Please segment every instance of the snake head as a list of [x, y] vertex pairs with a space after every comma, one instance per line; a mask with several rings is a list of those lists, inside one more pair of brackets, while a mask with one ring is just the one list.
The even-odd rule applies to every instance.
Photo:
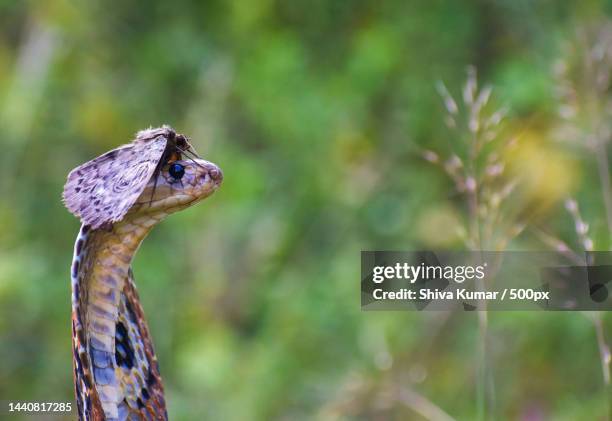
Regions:
[[[164, 216], [191, 205], [209, 196], [220, 186], [223, 176], [221, 171], [216, 165], [204, 160], [200, 159], [186, 136], [177, 133], [168, 126], [140, 131], [131, 143], [121, 146], [79, 166], [70, 172], [63, 193], [63, 200], [68, 210], [80, 219], [82, 223], [93, 228], [108, 227], [123, 220], [127, 214], [136, 215], [145, 214], [159, 220]], [[161, 216], [157, 219], [156, 211]]]
[[148, 214], [158, 212], [165, 214], [169, 214], [188, 207], [209, 196], [215, 192], [221, 184], [223, 179], [223, 174], [220, 168], [213, 163], [199, 158], [172, 160], [160, 166], [159, 170], [155, 173], [138, 199], [130, 213], [136, 212]]

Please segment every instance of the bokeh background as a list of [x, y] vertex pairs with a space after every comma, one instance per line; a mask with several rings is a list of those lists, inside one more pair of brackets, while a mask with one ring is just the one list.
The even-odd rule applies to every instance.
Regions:
[[[496, 142], [487, 143], [481, 187], [489, 186], [486, 175], [517, 185], [511, 194], [497, 196], [497, 205], [489, 249], [544, 250], [555, 247], [610, 249], [600, 158], [609, 154], [611, 33], [612, 3], [608, 1], [561, 2], [512, 0], [440, 1], [183, 1], [116, 2], [53, 0], [43, 2], [2, 0], [0, 10], [0, 400], [73, 401], [71, 358], [69, 269], [78, 222], [59, 200], [67, 172], [77, 165], [131, 139], [137, 130], [166, 123], [189, 136], [202, 156], [223, 167], [224, 186], [210, 199], [165, 221], [144, 241], [133, 266], [164, 377], [170, 418], [178, 420], [382, 420], [461, 419], [584, 420], [605, 419], [608, 404], [601, 347], [612, 334], [608, 316], [577, 313], [493, 313], [488, 316], [485, 378], [478, 373], [482, 364], [482, 322], [476, 314], [360, 311], [360, 251], [377, 249], [470, 248], [470, 208], [461, 181], [452, 178], [457, 158], [468, 169], [474, 104], [469, 95], [492, 91], [481, 121], [493, 121]], [[482, 208], [475, 221], [488, 220], [493, 208]], [[453, 128], [449, 116], [468, 125]], [[449, 94], [461, 110], [454, 114]], [[578, 215], [567, 198], [576, 198]]]

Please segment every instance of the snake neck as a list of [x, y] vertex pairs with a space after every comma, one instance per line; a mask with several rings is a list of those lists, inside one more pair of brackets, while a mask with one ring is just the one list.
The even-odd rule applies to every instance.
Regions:
[[141, 243], [158, 220], [150, 218], [132, 219], [128, 218], [108, 229], [91, 230], [88, 226], [82, 226], [75, 244], [75, 255], [72, 268], [72, 306], [75, 384], [77, 395], [77, 405], [81, 419], [124, 419], [131, 414], [145, 417], [148, 399], [157, 398], [156, 407], [162, 408], [151, 412], [155, 419], [164, 419], [165, 407], [157, 363], [131, 273], [131, 262]]
[[128, 276], [133, 258], [141, 243], [151, 229], [151, 226], [138, 225], [125, 221], [115, 225], [109, 230], [100, 229], [90, 230], [88, 226], [82, 226], [75, 245], [75, 253], [72, 269], [73, 286], [72, 295], [73, 310], [78, 310], [82, 318], [83, 327], [86, 333], [110, 346], [108, 334], [113, 333], [114, 329], [105, 329], [100, 324], [106, 325], [105, 320], [116, 321], [120, 302], [120, 293], [128, 280]]

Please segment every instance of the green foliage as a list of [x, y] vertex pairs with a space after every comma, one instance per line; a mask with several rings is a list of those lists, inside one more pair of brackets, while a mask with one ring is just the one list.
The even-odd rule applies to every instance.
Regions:
[[[454, 140], [444, 126], [445, 110], [434, 86], [442, 79], [453, 93], [459, 95], [467, 64], [477, 65], [481, 80], [496, 84], [496, 101], [515, 113], [506, 131], [514, 136], [527, 131], [542, 152], [566, 148], [552, 137], [556, 108], [552, 67], [561, 42], [574, 36], [571, 27], [605, 17], [611, 8], [595, 1], [565, 4], [505, 1], [431, 2], [306, 1], [112, 2], [55, 0], [44, 2], [0, 2], [0, 166], [0, 390], [0, 400], [72, 401], [69, 266], [78, 223], [64, 208], [59, 198], [68, 170], [130, 139], [137, 130], [166, 123], [191, 137], [200, 155], [220, 165], [226, 177], [222, 188], [210, 199], [163, 222], [144, 243], [133, 266], [160, 362], [172, 419], [418, 419], [419, 414], [394, 392], [398, 386], [417, 391], [456, 419], [475, 419], [477, 320], [472, 314], [361, 313], [359, 300], [360, 250], [418, 249], [432, 232], [444, 237], [437, 244], [461, 248], [456, 231], [436, 229], [461, 223], [464, 207], [446, 178], [420, 158], [421, 149], [447, 151]], [[511, 314], [490, 314], [491, 362], [496, 385], [494, 418], [594, 419], [606, 411], [600, 361], [592, 323], [580, 314]], [[588, 156], [578, 156], [586, 176], [577, 193], [597, 241], [605, 245], [606, 232], [597, 177]], [[565, 239], [572, 238], [572, 224], [555, 195], [534, 217]], [[515, 248], [544, 247], [531, 239], [518, 239]]]

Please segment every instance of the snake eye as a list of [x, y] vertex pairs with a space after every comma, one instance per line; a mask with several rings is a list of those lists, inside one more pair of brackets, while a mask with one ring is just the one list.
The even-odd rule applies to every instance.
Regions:
[[174, 163], [170, 165], [169, 169], [169, 173], [172, 177], [176, 179], [180, 179], [184, 176], [185, 172], [184, 166], [180, 164], [176, 163]]

